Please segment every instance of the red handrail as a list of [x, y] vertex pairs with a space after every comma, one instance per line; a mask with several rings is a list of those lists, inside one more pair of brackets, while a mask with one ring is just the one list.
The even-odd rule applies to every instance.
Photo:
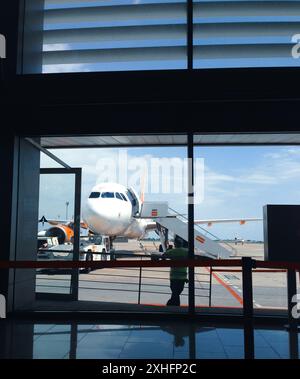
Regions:
[[[188, 259], [186, 260], [167, 260], [153, 261], [129, 260], [107, 261], [92, 261], [94, 262], [73, 261], [0, 261], [0, 269], [43, 268], [45, 269], [50, 268], [72, 269], [81, 268], [111, 268], [134, 267], [242, 267], [242, 259], [210, 260], [196, 260]], [[300, 270], [300, 262], [269, 262], [253, 260], [254, 266], [256, 268], [289, 269]]]
[[150, 261], [132, 260], [106, 261], [91, 261], [93, 262], [73, 261], [0, 261], [0, 269], [38, 268], [66, 268], [64, 269], [73, 268], [109, 268], [132, 267], [204, 267], [217, 266], [240, 267], [242, 262], [241, 260], [194, 260], [188, 259], [186, 260], [164, 260], [156, 261], [148, 260]]

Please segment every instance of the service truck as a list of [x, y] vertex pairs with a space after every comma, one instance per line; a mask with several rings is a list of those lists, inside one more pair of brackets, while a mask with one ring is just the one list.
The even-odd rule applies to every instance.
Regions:
[[[79, 254], [79, 260], [87, 262], [109, 260], [111, 259], [110, 253], [108, 249], [109, 245], [109, 237], [96, 235], [91, 235], [93, 236], [80, 237]], [[44, 242], [42, 243], [39, 242], [40, 248], [39, 246], [37, 257], [39, 261], [57, 261], [61, 260], [66, 261], [73, 261], [73, 244], [71, 243], [59, 244], [61, 245], [55, 243], [55, 240], [51, 241], [45, 241], [49, 239], [46, 237], [39, 237], [39, 241]], [[90, 272], [92, 269], [84, 269], [84, 272]], [[51, 239], [56, 238], [54, 237], [50, 238]], [[40, 241], [43, 238], [44, 241]]]

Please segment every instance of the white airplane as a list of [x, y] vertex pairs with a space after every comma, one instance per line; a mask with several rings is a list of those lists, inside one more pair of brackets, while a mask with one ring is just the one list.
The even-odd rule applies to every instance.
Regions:
[[137, 218], [140, 214], [142, 205], [142, 201], [137, 194], [134, 189], [115, 183], [104, 183], [94, 186], [87, 200], [83, 216], [84, 221], [88, 227], [93, 233], [105, 235], [113, 237], [118, 236], [122, 236], [133, 239], [138, 239], [143, 237], [149, 229], [156, 229], [156, 225], [153, 221]]
[[[152, 219], [145, 219], [139, 218], [143, 201], [143, 196], [139, 197], [133, 188], [128, 188], [123, 185], [115, 183], [104, 183], [94, 186], [87, 200], [83, 213], [83, 220], [81, 223], [81, 227], [85, 228], [95, 234], [110, 236], [112, 241], [116, 236], [123, 236], [132, 239], [140, 239], [144, 237], [148, 231], [157, 229], [157, 223]], [[46, 220], [44, 217], [39, 222], [47, 222], [54, 225], [39, 235], [54, 236], [58, 237], [60, 243], [68, 242], [72, 240], [73, 234], [73, 221]], [[195, 224], [204, 224], [210, 226], [216, 223], [222, 223], [237, 222], [242, 225], [249, 221], [260, 221], [263, 219], [257, 218], [249, 218], [245, 219], [223, 219], [195, 220]]]

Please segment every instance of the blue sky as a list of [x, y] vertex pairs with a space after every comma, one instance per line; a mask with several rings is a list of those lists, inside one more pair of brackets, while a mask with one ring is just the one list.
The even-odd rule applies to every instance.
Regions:
[[[276, 147], [195, 147], [195, 158], [202, 158], [204, 162], [204, 197], [202, 202], [195, 205], [195, 218], [204, 219], [219, 218], [262, 217], [262, 207], [266, 204], [300, 204], [300, 148], [291, 146], [278, 146]], [[83, 167], [83, 183], [82, 192], [83, 202], [88, 195], [92, 187], [98, 182], [110, 180], [103, 176], [102, 160], [108, 158], [116, 161], [119, 149], [67, 149], [52, 151], [72, 167]], [[56, 217], [59, 213], [63, 219], [65, 212], [65, 202], [69, 200], [72, 204], [72, 186], [71, 179], [60, 178], [60, 183], [44, 181], [47, 185], [42, 188], [41, 211], [47, 217]], [[262, 223], [256, 222], [241, 226], [237, 224], [217, 225], [208, 228], [211, 232], [222, 238], [231, 238], [238, 237], [248, 239], [262, 240], [263, 236]], [[132, 148], [127, 150], [130, 161], [145, 159], [147, 163], [152, 158], [186, 158], [186, 148], [155, 147], [157, 148]], [[146, 193], [146, 200], [168, 201], [171, 207], [183, 213], [187, 212], [185, 192], [175, 194], [172, 188], [170, 193]], [[42, 154], [42, 167], [50, 167], [57, 166]], [[173, 180], [179, 174], [171, 170], [169, 180]], [[199, 181], [197, 176], [196, 181], [196, 192]], [[140, 191], [138, 182], [136, 190]], [[69, 215], [73, 212], [70, 206]]]

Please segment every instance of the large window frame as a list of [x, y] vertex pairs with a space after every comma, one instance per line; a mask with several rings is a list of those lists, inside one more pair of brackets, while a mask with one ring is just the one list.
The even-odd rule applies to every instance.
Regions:
[[[73, 262], [79, 262], [80, 246], [80, 233], [81, 211], [81, 188], [82, 168], [40, 168], [40, 175], [53, 175], [57, 174], [68, 175], [74, 175], [75, 180], [74, 185], [74, 230], [73, 253]], [[36, 299], [41, 300], [49, 300], [53, 299], [58, 300], [62, 299], [67, 300], [76, 301], [78, 300], [79, 286], [79, 269], [71, 269], [70, 288], [70, 294], [59, 294], [46, 292], [36, 293]]]

